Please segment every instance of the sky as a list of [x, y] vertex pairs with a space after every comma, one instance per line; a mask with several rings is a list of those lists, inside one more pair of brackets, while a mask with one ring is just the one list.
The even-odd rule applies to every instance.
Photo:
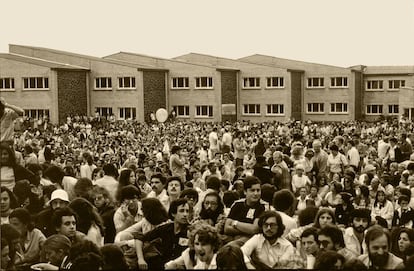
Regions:
[[260, 54], [296, 60], [347, 67], [355, 65], [414, 65], [414, 0], [257, 0], [253, 1], [241, 0], [152, 0], [148, 1], [136, 0], [119, 0], [115, 1], [101, 0], [1, 0], [0, 33], [0, 53], [8, 53], [8, 44], [16, 44], [43, 47], [101, 57], [121, 51], [130, 52], [166, 58], [170, 58], [193, 52], [235, 59], [255, 54]]

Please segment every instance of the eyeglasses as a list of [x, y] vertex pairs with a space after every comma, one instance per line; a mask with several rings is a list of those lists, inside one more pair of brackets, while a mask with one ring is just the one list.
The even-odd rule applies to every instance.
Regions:
[[273, 229], [277, 228], [277, 224], [275, 223], [265, 223], [264, 222], [263, 227], [266, 228], [271, 227], [269, 228]]

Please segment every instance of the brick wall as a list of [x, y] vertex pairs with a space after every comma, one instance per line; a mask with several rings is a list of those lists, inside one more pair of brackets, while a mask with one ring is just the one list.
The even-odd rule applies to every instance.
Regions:
[[291, 117], [295, 119], [296, 120], [301, 120], [302, 106], [302, 90], [301, 92], [302, 84], [302, 73], [300, 72], [293, 72], [292, 70], [291, 75]]
[[354, 73], [355, 75], [355, 89], [354, 112], [355, 120], [360, 120], [362, 119], [364, 110], [363, 105], [363, 100], [362, 102], [363, 96], [363, 84], [362, 73], [360, 72], [355, 71]]
[[86, 71], [81, 71], [57, 70], [58, 94], [58, 119], [60, 123], [66, 120], [67, 115], [77, 115], [75, 114], [83, 115], [88, 115], [87, 106], [87, 92]]
[[221, 74], [222, 95], [221, 100], [222, 100], [222, 104], [235, 104], [236, 106], [236, 114], [232, 115], [222, 115], [222, 121], [228, 121], [233, 122], [237, 121], [237, 114], [238, 110], [237, 103], [237, 72], [235, 71], [222, 71]]
[[165, 72], [161, 71], [143, 71], [143, 85], [144, 107], [144, 120], [148, 122], [150, 119], [150, 113], [153, 112], [155, 113], [158, 108], [165, 108], [168, 112], [170, 109], [166, 107], [166, 91]]

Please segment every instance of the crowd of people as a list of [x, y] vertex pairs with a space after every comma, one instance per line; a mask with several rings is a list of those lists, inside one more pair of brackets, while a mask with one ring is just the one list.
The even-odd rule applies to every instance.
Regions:
[[0, 159], [1, 175], [1, 270], [70, 270], [251, 269], [310, 269], [329, 270], [408, 269], [414, 265], [414, 123], [407, 120], [387, 120], [372, 123], [355, 121], [346, 122], [316, 123], [310, 121], [211, 123], [185, 122], [175, 118], [164, 123], [144, 123], [110, 120], [100, 117], [69, 116], [65, 123], [25, 126], [16, 131], [13, 123], [23, 115], [23, 110], [2, 100], [0, 104], [1, 124]]

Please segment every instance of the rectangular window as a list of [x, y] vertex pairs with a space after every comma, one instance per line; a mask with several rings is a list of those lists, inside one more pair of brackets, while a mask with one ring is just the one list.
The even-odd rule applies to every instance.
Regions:
[[112, 90], [112, 78], [110, 77], [98, 77], [96, 78], [95, 79], [95, 89], [98, 90]]
[[23, 89], [27, 90], [31, 90], [36, 89], [45, 90], [49, 89], [48, 77], [30, 77], [28, 78], [23, 78]]
[[260, 78], [258, 77], [247, 77], [243, 78], [243, 88], [260, 88]]
[[390, 80], [388, 81], [389, 85], [389, 89], [398, 89], [402, 87], [405, 87], [405, 80]]
[[243, 107], [243, 114], [246, 115], [260, 115], [260, 104], [244, 104]]
[[307, 113], [324, 113], [324, 103], [308, 103], [307, 106]]
[[124, 120], [135, 120], [136, 118], [136, 108], [126, 107], [124, 108], [119, 108], [119, 119]]
[[25, 116], [34, 119], [38, 119], [46, 117], [49, 119], [50, 119], [50, 114], [48, 109], [25, 109]]
[[14, 82], [14, 78], [0, 78], [0, 91], [11, 91], [15, 89]]
[[331, 106], [330, 113], [348, 113], [348, 104], [346, 103], [331, 103]]
[[118, 89], [136, 89], [136, 81], [135, 77], [118, 77]]
[[348, 87], [348, 78], [346, 77], [331, 77], [331, 87], [334, 88], [344, 88]]
[[373, 105], [367, 105], [366, 112], [367, 115], [378, 115], [383, 114], [383, 105], [375, 104], [371, 104]]
[[284, 88], [284, 78], [282, 77], [268, 77], [266, 78], [267, 82], [266, 88]]
[[96, 106], [95, 111], [99, 113], [99, 116], [103, 117], [107, 117], [112, 115], [113, 113], [112, 108], [110, 107], [97, 107]]
[[367, 80], [366, 85], [366, 90], [383, 90], [383, 80]]
[[189, 117], [190, 113], [189, 115], [189, 106], [187, 105], [176, 105], [178, 106], [173, 106], [174, 111], [176, 112], [176, 116], [179, 117]]
[[324, 78], [322, 77], [311, 77], [313, 78], [308, 78], [307, 85], [308, 88], [324, 88]]
[[282, 104], [268, 104], [267, 107], [267, 111], [266, 115], [284, 115], [284, 105]]
[[188, 89], [189, 87], [189, 78], [187, 77], [173, 77], [172, 80], [172, 88], [175, 89]]
[[395, 105], [388, 105], [388, 111], [389, 115], [398, 115], [399, 113], [399, 105], [397, 104], [393, 104]]
[[196, 88], [199, 89], [209, 89], [213, 88], [213, 78], [211, 77], [196, 77]]
[[199, 105], [201, 106], [196, 106], [196, 117], [213, 117], [213, 106], [205, 105]]

